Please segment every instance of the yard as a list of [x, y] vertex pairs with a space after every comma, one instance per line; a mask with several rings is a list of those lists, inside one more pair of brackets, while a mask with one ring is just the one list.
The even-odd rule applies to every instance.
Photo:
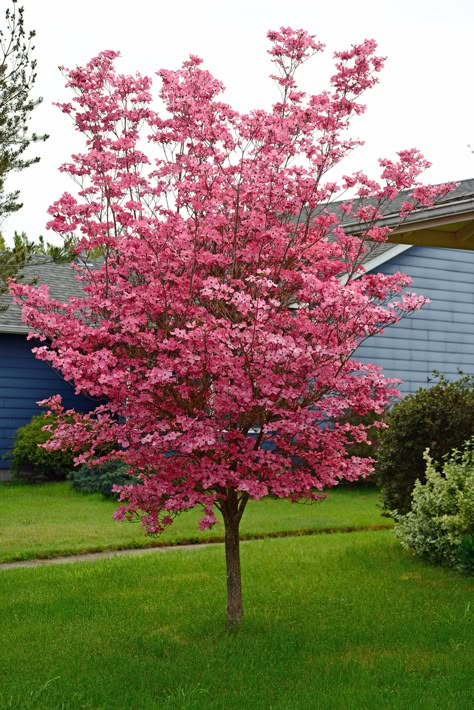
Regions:
[[246, 620], [237, 635], [224, 630], [225, 572], [222, 546], [169, 551], [143, 557], [121, 558], [35, 569], [5, 570], [0, 573], [2, 644], [0, 650], [0, 707], [39, 710], [193, 708], [277, 709], [282, 710], [366, 708], [464, 709], [472, 707], [473, 639], [472, 580], [417, 562], [402, 551], [388, 530], [253, 541], [242, 546]]
[[[29, 569], [0, 569], [2, 643], [0, 650], [0, 707], [36, 710], [99, 710], [139, 708], [222, 708], [276, 710], [387, 708], [463, 709], [473, 707], [473, 580], [419, 562], [402, 550], [388, 529], [248, 541], [242, 547], [245, 613], [244, 627], [232, 635], [224, 630], [225, 566], [222, 545], [171, 550], [141, 557], [124, 557]], [[92, 546], [84, 531], [95, 518], [95, 547], [134, 545], [141, 535], [134, 525], [109, 523], [114, 504], [72, 493], [64, 483], [40, 488], [13, 486], [2, 487], [2, 560], [70, 550]], [[244, 520], [244, 534], [387, 524], [377, 513], [375, 490], [340, 490], [317, 506], [300, 506], [271, 500], [253, 504]], [[195, 535], [195, 520], [191, 515], [180, 518], [170, 540]], [[16, 523], [17, 543], [13, 544], [15, 525], [11, 517], [22, 512]]]

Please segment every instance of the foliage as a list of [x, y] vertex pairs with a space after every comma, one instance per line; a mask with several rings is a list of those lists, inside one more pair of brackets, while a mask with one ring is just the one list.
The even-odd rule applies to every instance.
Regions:
[[445, 459], [441, 472], [437, 471], [432, 459], [426, 450], [424, 457], [426, 464], [426, 482], [416, 481], [412, 497], [412, 509], [405, 515], [397, 515], [395, 532], [404, 546], [413, 550], [417, 555], [435, 563], [451, 566], [456, 566], [473, 571], [474, 561], [472, 540], [474, 533], [474, 437], [466, 443], [461, 453], [455, 450], [450, 457]]
[[33, 482], [38, 482], [64, 480], [68, 472], [72, 468], [74, 455], [70, 448], [61, 450], [44, 448], [42, 445], [51, 439], [51, 432], [43, 430], [45, 426], [57, 426], [57, 417], [42, 414], [33, 417], [29, 423], [17, 430], [13, 448], [11, 452], [12, 458], [11, 470], [18, 479]]
[[425, 477], [425, 465], [422, 452], [428, 447], [433, 460], [438, 463], [452, 450], [460, 447], [474, 432], [474, 377], [465, 375], [453, 383], [436, 373], [437, 379], [431, 388], [420, 388], [416, 393], [406, 396], [389, 411], [385, 420], [389, 427], [380, 432], [376, 471], [378, 483], [383, 487], [383, 503], [386, 510], [405, 514], [410, 510], [412, 492], [417, 479], [424, 483]]
[[[8, 279], [13, 278], [18, 276], [22, 269], [28, 262], [31, 256], [24, 244], [19, 244], [15, 237], [15, 245], [11, 248], [7, 248], [5, 241], [0, 233], [0, 296], [8, 292]], [[8, 302], [0, 303], [0, 311], [4, 311], [8, 306]]]
[[469, 575], [474, 575], [474, 533], [464, 537], [457, 550], [456, 557], [456, 565], [460, 570]]
[[[216, 524], [215, 508], [221, 512], [225, 524], [229, 624], [242, 619], [238, 527], [248, 500], [270, 495], [293, 499], [319, 499], [322, 489], [369, 474], [371, 461], [347, 454], [347, 443], [366, 441], [365, 424], [337, 423], [348, 412], [360, 415], [382, 411], [396, 391], [376, 366], [355, 361], [353, 355], [360, 342], [422, 306], [424, 299], [402, 291], [411, 281], [403, 275], [362, 274], [360, 265], [365, 254], [386, 238], [390, 230], [376, 223], [402, 189], [415, 187], [401, 207], [400, 220], [418, 205], [431, 205], [451, 186], [421, 187], [417, 178], [428, 164], [417, 150], [400, 151], [396, 161], [382, 158], [380, 183], [359, 172], [344, 177], [339, 186], [326, 176], [359, 142], [346, 136], [351, 119], [365, 110], [359, 96], [375, 84], [383, 63], [370, 39], [336, 54], [336, 68], [328, 91], [309, 96], [299, 90], [294, 76], [301, 64], [323, 50], [323, 45], [303, 30], [282, 29], [268, 34], [280, 97], [271, 109], [239, 114], [219, 98], [224, 87], [192, 55], [178, 71], [160, 70], [160, 98], [166, 112], [162, 116], [151, 107], [151, 80], [142, 76], [120, 76], [113, 69], [117, 53], [107, 51], [66, 75], [75, 99], [61, 106], [86, 138], [86, 149], [61, 168], [82, 185], [78, 195], [64, 194], [50, 209], [50, 227], [62, 235], [82, 234], [77, 248], [85, 255], [99, 248], [105, 256], [101, 269], [80, 272], [87, 297], [63, 304], [48, 298], [47, 289], [15, 285], [14, 293], [25, 300], [24, 319], [50, 343], [37, 348], [36, 355], [64, 373], [80, 391], [107, 401], [90, 415], [69, 414], [73, 423], [60, 422], [51, 445], [75, 448], [83, 462], [95, 459], [104, 444], [121, 447], [108, 457], [120, 459], [142, 478], [140, 484], [124, 489], [118, 519], [143, 512], [142, 522], [150, 534], [161, 532], [178, 512], [202, 506], [201, 528]], [[349, 188], [359, 199], [332, 210], [325, 209], [332, 199]], [[344, 233], [341, 223], [349, 216], [357, 224], [357, 236]], [[48, 404], [61, 417], [63, 410], [58, 396]], [[143, 133], [149, 137], [147, 154], [143, 153]]]
[[76, 490], [87, 493], [100, 493], [105, 497], [118, 500], [119, 494], [113, 490], [114, 486], [122, 486], [131, 483], [131, 478], [128, 470], [128, 466], [117, 461], [109, 461], [97, 466], [93, 466], [86, 464], [77, 469], [70, 471], [67, 477], [72, 483], [73, 486]]
[[62, 244], [58, 245], [47, 242], [41, 234], [38, 238], [38, 241], [30, 241], [25, 232], [19, 233], [15, 232], [14, 239], [14, 246], [19, 252], [22, 248], [29, 256], [38, 255], [50, 257], [52, 261], [59, 263], [64, 263], [71, 262], [75, 258], [76, 252], [77, 238], [72, 235], [68, 238], [64, 240]]
[[43, 99], [30, 97], [36, 80], [36, 60], [32, 59], [34, 31], [26, 32], [24, 25], [24, 8], [17, 5], [17, 0], [12, 0], [11, 7], [6, 9], [5, 16], [6, 23], [4, 28], [0, 28], [0, 216], [7, 215], [20, 209], [22, 205], [18, 200], [20, 191], [6, 193], [5, 188], [6, 178], [10, 172], [22, 170], [39, 161], [39, 157], [26, 158], [24, 154], [30, 144], [46, 140], [49, 136], [30, 133], [28, 125], [31, 113]]
[[[46, 134], [40, 135], [30, 132], [28, 124], [32, 111], [41, 103], [42, 99], [30, 97], [36, 81], [36, 60], [32, 58], [34, 47], [32, 43], [36, 31], [26, 31], [24, 21], [24, 7], [18, 7], [17, 0], [11, 0], [11, 7], [5, 10], [5, 26], [0, 28], [0, 219], [20, 209], [22, 205], [19, 201], [19, 191], [6, 192], [6, 182], [10, 172], [22, 170], [41, 160], [38, 156], [29, 158], [25, 157], [25, 153], [31, 144], [48, 139]], [[7, 248], [3, 238], [0, 234], [0, 296], [6, 293], [8, 279], [20, 276], [23, 267], [30, 261], [32, 255], [35, 251], [24, 235], [15, 235], [13, 247]], [[0, 311], [4, 310], [9, 306], [7, 302], [1, 302]]]

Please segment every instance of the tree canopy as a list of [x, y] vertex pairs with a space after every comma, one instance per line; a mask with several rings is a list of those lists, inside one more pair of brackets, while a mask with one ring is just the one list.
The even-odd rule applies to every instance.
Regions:
[[[225, 526], [229, 624], [239, 624], [242, 614], [238, 525], [248, 500], [270, 495], [293, 500], [316, 500], [341, 480], [354, 480], [371, 472], [372, 460], [348, 454], [351, 442], [367, 440], [366, 425], [349, 421], [347, 413], [381, 412], [396, 393], [394, 381], [385, 379], [379, 367], [358, 361], [354, 355], [360, 342], [422, 306], [424, 299], [404, 291], [411, 281], [405, 275], [364, 274], [363, 257], [387, 238], [390, 230], [377, 225], [383, 210], [406, 188], [414, 188], [401, 207], [400, 220], [418, 205], [429, 205], [450, 187], [422, 187], [418, 180], [427, 163], [417, 150], [400, 151], [396, 160], [382, 159], [379, 182], [358, 171], [336, 183], [329, 173], [360, 142], [347, 136], [350, 120], [364, 110], [360, 95], [375, 84], [383, 62], [370, 39], [335, 55], [335, 71], [326, 90], [308, 96], [297, 85], [295, 75], [301, 64], [324, 50], [322, 44], [305, 31], [285, 28], [267, 33], [279, 96], [272, 108], [241, 114], [220, 99], [223, 87], [193, 55], [176, 71], [160, 69], [162, 113], [152, 107], [152, 80], [141, 75], [123, 76], [115, 71], [116, 52], [105, 51], [83, 66], [65, 72], [75, 98], [61, 106], [85, 137], [85, 149], [61, 167], [81, 185], [77, 196], [66, 193], [50, 207], [50, 227], [61, 235], [82, 234], [77, 246], [83, 257], [100, 248], [104, 263], [96, 270], [79, 269], [86, 298], [60, 303], [48, 297], [47, 287], [14, 286], [14, 294], [25, 301], [24, 317], [45, 342], [36, 349], [36, 356], [52, 364], [80, 391], [104, 400], [92, 414], [65, 413], [57, 396], [47, 402], [60, 419], [49, 446], [75, 448], [78, 461], [121, 459], [141, 481], [123, 489], [118, 518], [139, 515], [148, 533], [160, 533], [180, 511], [202, 506], [201, 528], [214, 525], [219, 511]], [[356, 199], [330, 205], [349, 189]], [[357, 225], [357, 236], [343, 228], [348, 218]]]

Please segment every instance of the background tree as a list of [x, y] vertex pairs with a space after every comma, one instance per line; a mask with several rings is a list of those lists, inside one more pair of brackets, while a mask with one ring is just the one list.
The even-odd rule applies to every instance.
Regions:
[[4, 293], [8, 291], [7, 279], [15, 275], [21, 265], [23, 265], [25, 261], [25, 254], [21, 253], [18, 253], [16, 249], [8, 249], [4, 237], [0, 233], [0, 293]]
[[35, 36], [35, 31], [26, 32], [24, 25], [24, 8], [17, 5], [17, 0], [12, 0], [12, 6], [5, 11], [5, 27], [0, 27], [0, 218], [20, 209], [19, 191], [6, 192], [6, 179], [11, 172], [22, 170], [39, 161], [39, 157], [25, 157], [25, 153], [30, 144], [46, 140], [48, 136], [30, 132], [28, 124], [32, 112], [41, 102], [42, 98], [32, 98], [31, 94], [36, 80], [36, 60], [31, 57], [35, 47], [31, 44]]
[[[281, 96], [271, 109], [240, 114], [218, 98], [224, 87], [192, 55], [178, 71], [160, 70], [163, 116], [151, 108], [150, 78], [116, 75], [112, 50], [102, 53], [85, 67], [65, 72], [75, 100], [61, 105], [86, 137], [86, 150], [61, 168], [82, 184], [77, 197], [65, 193], [50, 209], [52, 228], [62, 235], [82, 234], [77, 248], [84, 257], [99, 248], [105, 258], [100, 269], [79, 269], [86, 297], [63, 304], [49, 298], [46, 286], [35, 289], [18, 283], [12, 291], [25, 302], [24, 318], [48, 343], [36, 348], [36, 355], [59, 369], [77, 390], [107, 401], [90, 414], [64, 413], [58, 396], [47, 402], [60, 421], [48, 446], [77, 450], [77, 463], [122, 460], [141, 481], [123, 490], [118, 518], [140, 515], [147, 532], [157, 535], [182, 511], [202, 506], [201, 529], [216, 524], [216, 509], [224, 521], [227, 574], [227, 618], [230, 626], [240, 623], [243, 614], [239, 554], [239, 525], [248, 500], [270, 495], [293, 500], [320, 498], [324, 489], [369, 474], [372, 460], [347, 454], [348, 444], [367, 439], [365, 423], [342, 422], [344, 416], [381, 412], [396, 391], [375, 365], [359, 363], [352, 355], [361, 341], [423, 305], [423, 298], [401, 293], [410, 280], [402, 275], [362, 274], [363, 253], [387, 237], [389, 230], [376, 225], [383, 208], [405, 188], [412, 188], [427, 163], [416, 150], [402, 151], [396, 163], [384, 158], [380, 184], [358, 171], [337, 185], [326, 176], [359, 142], [346, 136], [351, 117], [364, 111], [359, 96], [374, 84], [382, 63], [371, 40], [336, 54], [336, 68], [328, 90], [308, 96], [296, 87], [295, 71], [324, 46], [307, 33], [284, 28], [268, 34]], [[427, 205], [449, 189], [417, 187], [402, 206], [402, 216], [419, 204]], [[341, 190], [352, 189], [358, 200], [330, 210], [328, 204]], [[345, 233], [340, 223], [347, 213], [359, 224], [359, 237]], [[143, 135], [150, 137], [145, 155]]]
[[[41, 98], [34, 99], [31, 95], [36, 79], [36, 61], [32, 57], [34, 50], [32, 43], [35, 36], [35, 31], [26, 32], [24, 25], [24, 8], [17, 5], [17, 0], [12, 0], [11, 7], [5, 11], [5, 26], [0, 28], [0, 222], [8, 215], [20, 209], [22, 205], [19, 201], [19, 191], [6, 192], [6, 179], [11, 172], [22, 170], [39, 161], [39, 157], [26, 158], [25, 152], [31, 143], [47, 140], [48, 135], [38, 135], [29, 131], [28, 123], [32, 111], [41, 102]], [[7, 279], [16, 276], [32, 255], [29, 242], [16, 237], [14, 247], [7, 247], [2, 236], [0, 242], [0, 296], [7, 291]], [[0, 309], [4, 310], [7, 306], [3, 303]]]
[[36, 255], [50, 257], [52, 261], [61, 263], [71, 261], [75, 258], [78, 240], [76, 236], [72, 235], [65, 239], [63, 239], [61, 244], [54, 244], [46, 241], [43, 235], [38, 236], [38, 241], [30, 241], [25, 232], [19, 233], [15, 232], [14, 237], [14, 249], [18, 251], [24, 250], [30, 256]]

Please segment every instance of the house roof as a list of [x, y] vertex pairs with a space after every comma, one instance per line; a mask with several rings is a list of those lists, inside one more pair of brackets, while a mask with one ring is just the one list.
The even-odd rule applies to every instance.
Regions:
[[[438, 247], [469, 249], [474, 249], [474, 179], [467, 179], [459, 182], [454, 190], [447, 194], [434, 205], [430, 207], [422, 207], [414, 210], [400, 223], [399, 212], [404, 201], [410, 196], [411, 190], [403, 191], [390, 203], [390, 208], [378, 222], [379, 226], [386, 226], [394, 228], [384, 246], [388, 251], [390, 243]], [[350, 217], [342, 224], [346, 230], [357, 233], [358, 226]]]
[[[465, 249], [474, 250], [474, 179], [459, 181], [454, 189], [430, 207], [423, 207], [415, 209], [406, 216], [401, 224], [399, 213], [403, 204], [410, 196], [412, 190], [401, 191], [389, 206], [383, 217], [376, 222], [380, 226], [387, 226], [393, 228], [386, 242], [377, 244], [372, 241], [363, 261], [366, 270], [374, 269], [395, 256], [415, 245], [424, 246]], [[341, 215], [339, 206], [348, 200], [342, 200], [328, 205], [326, 209], [338, 213], [342, 225], [347, 232], [357, 234], [362, 228], [359, 222], [354, 221], [351, 215]], [[375, 203], [375, 200], [366, 199], [365, 204]], [[358, 200], [354, 198], [353, 203], [356, 210]]]
[[[35, 282], [39, 284], [48, 284], [51, 297], [61, 301], [66, 302], [70, 296], [79, 296], [83, 295], [81, 287], [75, 276], [75, 272], [71, 265], [66, 263], [59, 263], [52, 261], [50, 257], [44, 256], [34, 256], [31, 260], [22, 270], [22, 281], [26, 283]], [[0, 299], [0, 307], [9, 305], [6, 310], [0, 311], [0, 333], [17, 333], [26, 334], [32, 330], [22, 322], [21, 313], [21, 306], [13, 304], [10, 294], [1, 294]]]

